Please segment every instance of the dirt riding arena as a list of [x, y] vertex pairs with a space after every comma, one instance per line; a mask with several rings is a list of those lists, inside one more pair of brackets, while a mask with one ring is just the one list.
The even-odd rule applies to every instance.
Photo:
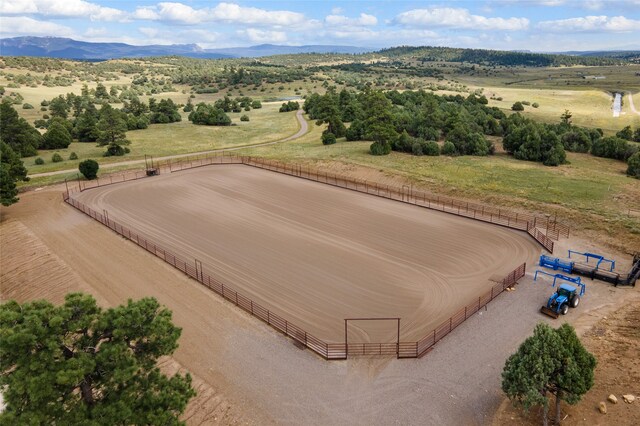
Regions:
[[[400, 340], [417, 340], [493, 286], [492, 278], [502, 277], [523, 262], [533, 262], [540, 251], [539, 246], [525, 233], [318, 183], [241, 165], [226, 165], [199, 168], [142, 180], [107, 186], [75, 194], [74, 198], [99, 212], [107, 211], [109, 218], [137, 230], [143, 235], [188, 259], [198, 259], [207, 273], [321, 339], [330, 342], [344, 342], [344, 318], [365, 317], [401, 317]], [[395, 324], [391, 322], [352, 322], [349, 327], [349, 341], [387, 342], [396, 340]]]

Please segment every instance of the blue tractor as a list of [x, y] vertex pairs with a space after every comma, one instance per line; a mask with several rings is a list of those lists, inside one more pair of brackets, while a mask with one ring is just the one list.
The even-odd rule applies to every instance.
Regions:
[[561, 280], [570, 282], [577, 285], [578, 287], [569, 284], [561, 283], [556, 291], [548, 300], [547, 305], [541, 307], [540, 312], [555, 319], [561, 314], [566, 315], [570, 307], [575, 308], [579, 305], [581, 296], [585, 295], [585, 285], [579, 277], [570, 277], [560, 274], [551, 275], [542, 271], [536, 271], [534, 280], [537, 280], [538, 273], [554, 277], [553, 285], [555, 288], [556, 280]]

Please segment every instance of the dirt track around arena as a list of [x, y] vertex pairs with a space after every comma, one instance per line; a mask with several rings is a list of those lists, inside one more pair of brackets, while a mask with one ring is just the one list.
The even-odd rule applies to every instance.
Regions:
[[[532, 284], [533, 264], [514, 292], [504, 293], [437, 344], [432, 352], [420, 360], [358, 357], [344, 361], [326, 362], [307, 350], [299, 350], [280, 334], [154, 256], [64, 203], [61, 195], [64, 187], [58, 186], [21, 194], [19, 204], [1, 210], [0, 230], [0, 298], [24, 301], [44, 298], [59, 304], [67, 291], [88, 291], [105, 307], [125, 303], [127, 299], [152, 296], [173, 311], [173, 321], [183, 329], [179, 347], [173, 358], [195, 376], [199, 394], [190, 404], [185, 417], [189, 425], [214, 424], [347, 425], [400, 424], [477, 425], [490, 423], [504, 396], [500, 389], [500, 373], [505, 361], [540, 320], [556, 325], [569, 320], [580, 330], [640, 294], [637, 288], [615, 288], [604, 283], [591, 282], [579, 308], [555, 322], [537, 312], [553, 290], [548, 281]], [[593, 241], [581, 242], [574, 239], [562, 242], [565, 248], [592, 250]]]
[[[241, 165], [226, 165], [200, 168], [143, 180], [88, 190], [74, 198], [100, 212], [107, 209], [109, 218], [139, 231], [157, 243], [187, 259], [199, 259], [207, 273], [328, 343], [344, 341], [344, 318], [365, 317], [401, 317], [401, 341], [415, 341], [425, 335], [463, 306], [468, 304], [491, 287], [490, 277], [502, 277], [524, 261], [532, 262], [540, 248], [525, 233], [275, 173]], [[388, 342], [395, 340], [395, 323], [354, 322], [349, 328], [350, 342]]]

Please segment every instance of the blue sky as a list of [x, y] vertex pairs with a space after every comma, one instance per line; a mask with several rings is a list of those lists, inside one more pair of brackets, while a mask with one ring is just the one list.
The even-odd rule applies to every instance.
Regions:
[[296, 45], [311, 44], [331, 44], [382, 47], [402, 45], [428, 45], [545, 51], [612, 49], [640, 49], [640, 0], [513, 0], [435, 1], [229, 1], [225, 2], [200, 0], [160, 1], [80, 0], [0, 0], [0, 38], [26, 35], [71, 37], [78, 40], [121, 42], [138, 45], [147, 44], [179, 44], [196, 43], [203, 48], [246, 46], [266, 43]]

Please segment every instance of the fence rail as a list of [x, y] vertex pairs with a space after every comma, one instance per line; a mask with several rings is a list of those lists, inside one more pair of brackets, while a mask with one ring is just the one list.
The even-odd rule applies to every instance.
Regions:
[[[107, 211], [98, 212], [73, 198], [71, 194], [97, 187], [147, 177], [146, 171], [124, 173], [83, 184], [79, 180], [77, 190], [73, 186], [63, 193], [64, 201], [173, 266], [224, 298], [327, 360], [345, 359], [350, 355], [395, 355], [399, 358], [415, 358], [423, 356], [440, 340], [526, 274], [526, 262], [519, 266], [475, 301], [461, 309], [417, 342], [381, 343], [326, 343], [215, 278], [197, 259], [188, 260], [168, 250], [136, 231], [109, 218]], [[553, 241], [537, 228], [537, 217], [503, 211], [499, 209], [428, 194], [409, 187], [396, 187], [355, 179], [310, 168], [247, 157], [225, 156], [212, 156], [202, 158], [159, 164], [157, 170], [161, 173], [172, 172], [214, 164], [244, 164], [308, 179], [378, 196], [517, 229], [527, 232], [549, 251], [553, 252]], [[556, 223], [553, 232], [562, 233], [562, 227]]]
[[[546, 250], [553, 254], [554, 245], [553, 240], [557, 240], [561, 237], [569, 237], [570, 230], [568, 226], [558, 222], [549, 215], [542, 217], [525, 213], [513, 212], [491, 206], [463, 201], [448, 197], [435, 195], [414, 189], [412, 185], [392, 186], [331, 173], [313, 167], [284, 163], [274, 160], [245, 156], [229, 155], [223, 152], [212, 155], [197, 156], [175, 160], [167, 160], [156, 163], [155, 168], [159, 173], [169, 173], [216, 164], [243, 164], [365, 193], [473, 219], [503, 226], [527, 232]], [[147, 177], [145, 170], [112, 175], [92, 181], [78, 181], [78, 191], [106, 185]], [[73, 187], [67, 191], [74, 192]], [[545, 229], [544, 233], [539, 229]]]

